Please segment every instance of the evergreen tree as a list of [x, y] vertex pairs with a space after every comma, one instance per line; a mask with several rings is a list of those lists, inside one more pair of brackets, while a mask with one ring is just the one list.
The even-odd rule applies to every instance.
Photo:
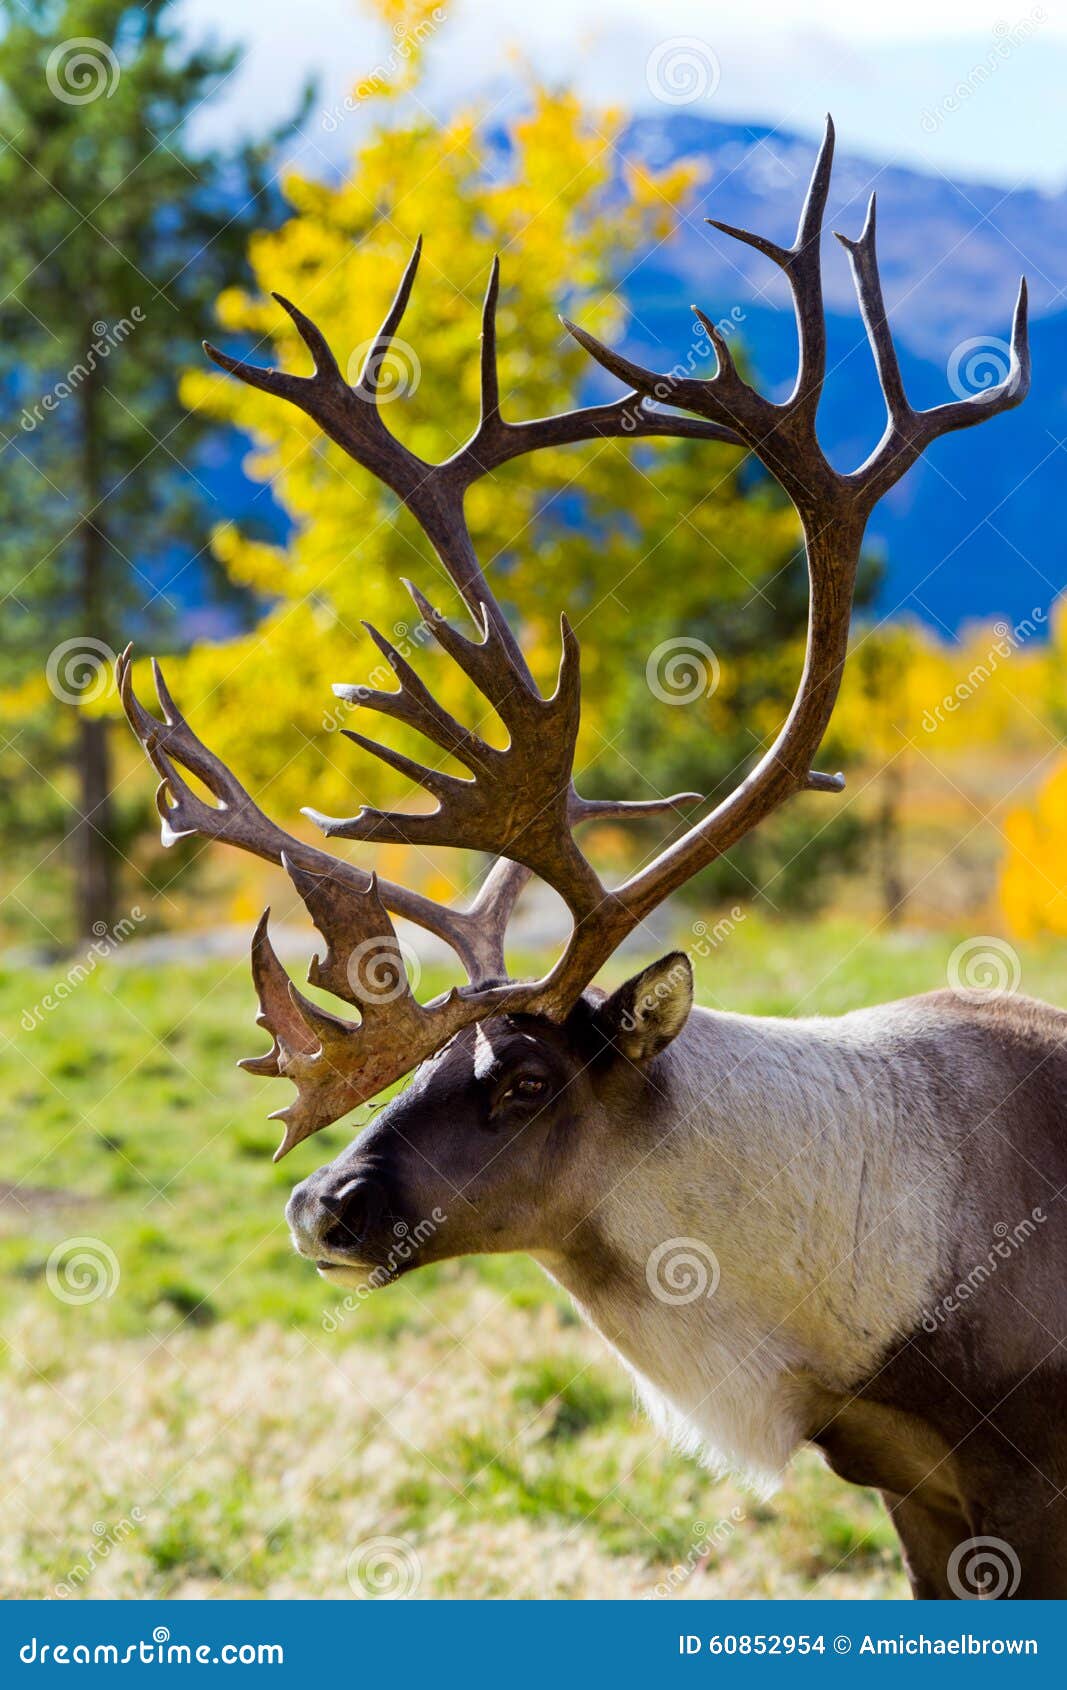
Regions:
[[199, 144], [194, 119], [239, 64], [238, 51], [183, 41], [170, 0], [0, 0], [0, 381], [6, 398], [0, 483], [0, 657], [8, 687], [46, 666], [53, 695], [76, 719], [18, 748], [25, 766], [48, 758], [48, 745], [62, 743], [75, 772], [74, 814], [67, 827], [75, 866], [77, 927], [84, 934], [114, 917], [116, 852], [109, 721], [90, 707], [109, 684], [108, 658], [129, 632], [152, 635], [194, 590], [202, 598], [212, 572], [205, 546], [208, 498], [201, 474], [211, 420], [182, 411], [176, 397], [177, 378], [209, 328], [217, 292], [241, 274], [249, 233], [272, 223], [276, 210], [270, 167], [282, 130], [226, 149]]

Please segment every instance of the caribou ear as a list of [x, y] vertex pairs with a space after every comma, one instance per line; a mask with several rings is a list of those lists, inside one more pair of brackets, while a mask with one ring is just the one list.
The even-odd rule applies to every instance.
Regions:
[[595, 1008], [595, 1018], [601, 1032], [620, 1054], [637, 1065], [646, 1062], [663, 1050], [684, 1027], [693, 1004], [693, 975], [689, 958], [682, 952], [673, 952], [648, 967], [625, 983]]

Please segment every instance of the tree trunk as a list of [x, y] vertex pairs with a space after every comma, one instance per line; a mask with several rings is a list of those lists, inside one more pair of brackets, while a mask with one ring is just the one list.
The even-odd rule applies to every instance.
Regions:
[[99, 937], [115, 925], [115, 855], [111, 837], [111, 779], [109, 738], [110, 722], [81, 713], [78, 738], [79, 778], [78, 815], [72, 834], [75, 861], [77, 930], [79, 937]]
[[881, 778], [881, 800], [876, 824], [880, 881], [884, 914], [890, 927], [898, 925], [902, 917], [906, 894], [902, 863], [902, 844], [901, 815], [904, 792], [904, 771], [898, 756], [883, 772]]
[[[76, 924], [79, 938], [99, 936], [113, 927], [115, 916], [115, 855], [112, 833], [110, 723], [80, 711], [77, 742], [78, 784], [77, 814], [71, 833], [74, 859]], [[97, 426], [97, 375], [91, 368], [79, 392], [82, 431], [81, 454], [83, 513], [79, 534], [79, 601], [83, 625], [80, 632], [89, 638], [109, 643], [106, 591], [107, 536], [103, 525], [104, 484]]]

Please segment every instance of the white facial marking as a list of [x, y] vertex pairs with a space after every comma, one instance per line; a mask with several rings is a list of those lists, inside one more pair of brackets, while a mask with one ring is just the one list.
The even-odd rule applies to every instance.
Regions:
[[483, 1080], [489, 1073], [495, 1061], [495, 1054], [489, 1034], [482, 1023], [475, 1023], [474, 1078]]

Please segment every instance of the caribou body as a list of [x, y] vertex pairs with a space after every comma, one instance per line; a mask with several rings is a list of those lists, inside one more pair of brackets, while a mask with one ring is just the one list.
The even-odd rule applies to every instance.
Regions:
[[[991, 1559], [994, 1577], [1018, 1596], [1067, 1595], [1067, 1237], [1060, 1194], [1067, 1185], [1067, 1014], [1024, 998], [982, 999], [949, 990], [824, 1020], [761, 1019], [692, 1008], [688, 962], [674, 955], [601, 1002], [585, 998], [562, 1028], [524, 1018], [484, 1022], [437, 1054], [346, 1152], [296, 1188], [287, 1209], [295, 1245], [331, 1281], [380, 1284], [429, 1261], [475, 1252], [526, 1250], [558, 1281], [631, 1372], [640, 1398], [666, 1434], [721, 1468], [739, 1468], [758, 1484], [772, 1484], [800, 1444], [815, 1443], [841, 1478], [882, 1490], [900, 1536], [916, 1596], [980, 1594], [982, 1573], [952, 1560], [961, 1548]], [[396, 1262], [395, 1243], [432, 1213], [443, 1217], [407, 1262]]]
[[[331, 1279], [382, 1282], [410, 1262], [481, 1251], [527, 1250], [564, 1286], [632, 1372], [651, 1411], [672, 1435], [768, 1482], [804, 1441], [818, 1445], [841, 1476], [885, 1492], [918, 1594], [1067, 1595], [1067, 1444], [1064, 1437], [1065, 1243], [1058, 1202], [1064, 1179], [1065, 1017], [1038, 1004], [942, 994], [825, 1021], [765, 1021], [693, 1010], [690, 963], [674, 954], [606, 998], [592, 986], [602, 966], [657, 906], [799, 792], [839, 793], [844, 779], [815, 769], [846, 663], [854, 584], [869, 513], [935, 439], [1011, 410], [1029, 385], [1026, 289], [1021, 283], [1004, 378], [973, 395], [917, 411], [906, 395], [878, 275], [874, 197], [858, 237], [843, 237], [887, 413], [883, 434], [865, 462], [846, 474], [825, 457], [815, 427], [827, 364], [820, 253], [835, 139], [829, 122], [791, 245], [717, 223], [782, 270], [794, 298], [800, 359], [792, 393], [774, 402], [744, 380], [716, 323], [697, 312], [717, 365], [709, 376], [647, 370], [568, 323], [579, 343], [629, 390], [612, 402], [518, 422], [504, 417], [496, 352], [500, 265], [493, 263], [483, 306], [479, 422], [467, 442], [441, 464], [423, 461], [385, 426], [380, 373], [415, 282], [420, 242], [355, 382], [350, 384], [320, 330], [295, 304], [278, 299], [314, 364], [306, 376], [262, 368], [207, 348], [222, 369], [306, 412], [338, 450], [387, 485], [420, 525], [476, 628], [470, 639], [409, 585], [422, 624], [485, 704], [473, 726], [454, 718], [384, 634], [367, 629], [398, 681], [395, 691], [341, 684], [334, 691], [433, 750], [427, 762], [356, 732], [347, 737], [430, 796], [432, 809], [310, 816], [331, 839], [477, 851], [494, 860], [472, 903], [457, 909], [385, 879], [276, 825], [190, 727], [156, 671], [161, 718], [139, 702], [128, 650], [117, 665], [123, 705], [158, 774], [164, 842], [198, 833], [283, 865], [326, 943], [308, 976], [358, 1013], [343, 1019], [296, 989], [272, 949], [265, 915], [253, 939], [253, 974], [272, 1049], [246, 1066], [294, 1082], [279, 1156], [414, 1070], [413, 1080], [342, 1157], [296, 1188], [288, 1210], [296, 1244]], [[633, 802], [588, 798], [576, 791], [574, 761], [580, 718], [580, 650], [564, 616], [556, 690], [543, 693], [475, 554], [463, 501], [473, 483], [526, 453], [604, 439], [677, 439], [752, 454], [795, 504], [806, 553], [811, 599], [804, 670], [782, 728], [734, 790], [617, 887], [605, 886], [576, 837], [586, 825], [666, 814], [675, 822], [697, 793]], [[573, 920], [564, 954], [539, 981], [508, 977], [504, 942], [509, 915], [531, 875], [557, 891]], [[409, 986], [391, 916], [400, 915], [446, 940], [467, 972], [467, 984], [424, 1005]], [[503, 749], [479, 732], [483, 714], [508, 730]], [[419, 1248], [393, 1249], [398, 1226]]]

